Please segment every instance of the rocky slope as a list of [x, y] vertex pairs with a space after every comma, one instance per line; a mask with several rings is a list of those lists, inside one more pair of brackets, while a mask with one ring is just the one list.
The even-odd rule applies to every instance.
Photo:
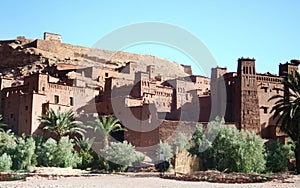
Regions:
[[55, 41], [36, 39], [27, 39], [24, 37], [17, 37], [17, 39], [0, 41], [0, 74], [5, 77], [21, 79], [23, 77], [33, 72], [45, 72], [48, 67], [54, 65], [64, 65], [64, 69], [71, 69], [74, 67], [88, 67], [92, 66], [101, 67], [118, 68], [125, 65], [126, 62], [133, 61], [139, 66], [156, 65], [156, 72], [166, 77], [172, 77], [185, 76], [183, 69], [178, 63], [170, 61], [149, 55], [144, 55], [122, 52], [115, 52], [106, 50], [96, 49], [62, 43]]

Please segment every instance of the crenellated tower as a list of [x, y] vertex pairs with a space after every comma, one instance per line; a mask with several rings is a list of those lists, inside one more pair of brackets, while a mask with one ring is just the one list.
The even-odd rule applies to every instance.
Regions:
[[238, 82], [237, 87], [238, 92], [237, 103], [239, 107], [238, 113], [238, 118], [239, 128], [246, 130], [255, 131], [259, 135], [261, 131], [260, 122], [260, 117], [259, 106], [257, 86], [256, 78], [255, 59], [245, 58], [239, 58], [238, 61], [238, 65], [237, 78]]

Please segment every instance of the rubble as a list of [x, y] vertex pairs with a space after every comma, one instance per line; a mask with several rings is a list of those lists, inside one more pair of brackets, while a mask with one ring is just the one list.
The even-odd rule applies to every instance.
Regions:
[[183, 181], [205, 181], [219, 183], [256, 183], [270, 181], [275, 181], [285, 183], [293, 183], [293, 182], [286, 180], [292, 177], [292, 175], [290, 174], [270, 174], [272, 175], [263, 174], [237, 173], [224, 173], [217, 171], [211, 170], [207, 170], [209, 171], [199, 171], [192, 174], [184, 174], [180, 173], [172, 174], [163, 174], [161, 177], [165, 179], [173, 179]]

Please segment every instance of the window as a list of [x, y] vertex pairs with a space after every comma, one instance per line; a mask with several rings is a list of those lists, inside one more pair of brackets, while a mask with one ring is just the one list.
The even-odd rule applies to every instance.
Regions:
[[45, 87], [42, 87], [42, 91], [45, 91]]
[[28, 106], [25, 106], [25, 110], [28, 111]]
[[108, 77], [110, 75], [107, 73], [105, 73], [105, 77]]
[[56, 95], [54, 97], [54, 103], [57, 104], [59, 103], [59, 97], [60, 96]]
[[10, 118], [14, 118], [14, 114], [12, 112], [10, 115]]
[[71, 97], [69, 98], [70, 102], [70, 105], [73, 106], [73, 97]]
[[269, 92], [268, 91], [268, 88], [264, 88], [265, 93]]
[[268, 107], [262, 107], [264, 114], [267, 114], [268, 112]]

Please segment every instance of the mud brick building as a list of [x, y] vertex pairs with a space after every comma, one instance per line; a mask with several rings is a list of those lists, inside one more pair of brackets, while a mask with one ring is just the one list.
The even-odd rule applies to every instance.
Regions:
[[4, 118], [4, 122], [17, 134], [35, 134], [41, 132], [38, 128], [40, 124], [39, 119], [49, 108], [65, 110], [73, 108], [80, 120], [86, 121], [102, 115], [112, 115], [120, 119], [122, 124], [128, 131], [116, 136], [120, 139], [125, 139], [137, 146], [150, 146], [156, 144], [161, 140], [166, 140], [173, 136], [174, 132], [186, 132], [190, 134], [197, 122], [207, 122], [218, 115], [224, 116], [227, 125], [233, 125], [240, 129], [253, 131], [264, 138], [284, 140], [285, 135], [275, 129], [276, 121], [269, 112], [275, 102], [267, 100], [272, 96], [279, 93], [279, 89], [283, 87], [281, 81], [285, 72], [292, 73], [298, 70], [299, 61], [295, 60], [279, 65], [279, 75], [256, 73], [255, 59], [245, 58], [238, 59], [237, 72], [227, 72], [227, 68], [212, 67], [211, 78], [199, 75], [193, 75], [191, 67], [151, 56], [87, 48], [63, 43], [60, 35], [45, 32], [44, 39], [27, 39], [23, 36], [13, 40], [0, 41], [0, 70], [1, 74], [0, 83], [1, 94], [0, 111]]

